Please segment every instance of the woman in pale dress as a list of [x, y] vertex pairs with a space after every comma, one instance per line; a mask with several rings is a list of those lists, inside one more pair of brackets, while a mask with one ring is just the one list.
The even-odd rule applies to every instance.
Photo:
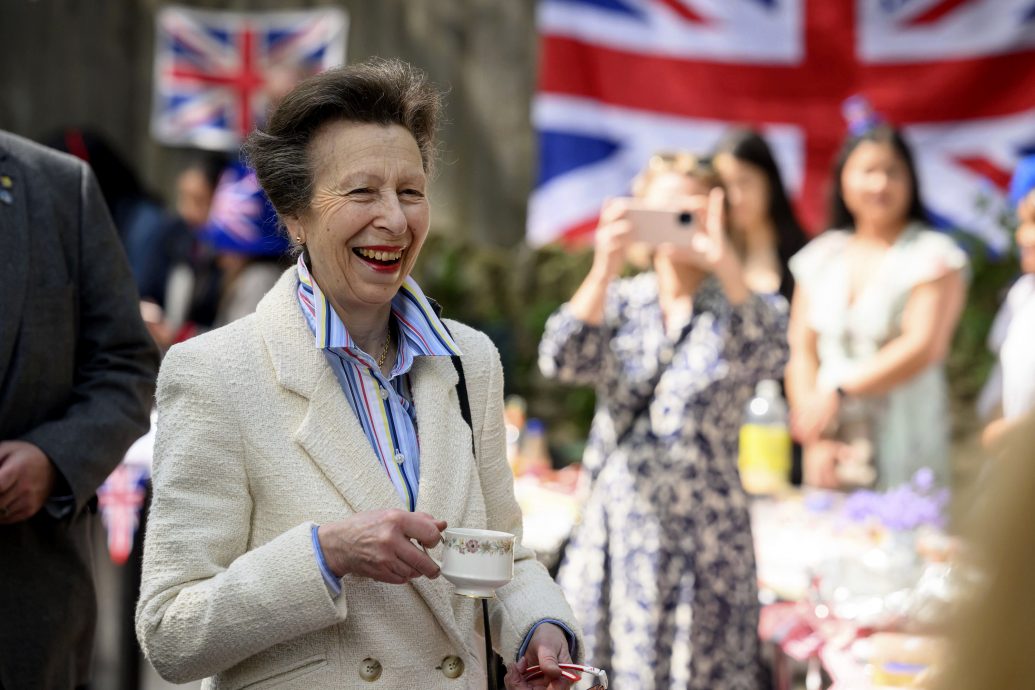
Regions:
[[929, 467], [943, 483], [949, 480], [949, 431], [948, 396], [943, 364], [966, 297], [967, 255], [948, 237], [927, 226], [912, 155], [898, 131], [880, 123], [849, 137], [836, 163], [830, 229], [815, 239], [790, 261], [797, 285], [792, 304], [790, 324], [791, 357], [786, 378], [795, 435], [804, 444], [805, 483], [834, 489], [868, 485], [891, 486], [907, 481], [920, 467]]

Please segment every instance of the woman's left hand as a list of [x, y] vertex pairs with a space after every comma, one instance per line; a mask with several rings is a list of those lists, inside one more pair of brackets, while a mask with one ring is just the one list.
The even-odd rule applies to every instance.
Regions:
[[527, 658], [524, 657], [516, 663], [508, 665], [506, 674], [504, 678], [504, 685], [507, 690], [531, 690], [535, 687], [532, 681], [525, 680], [524, 676], [528, 666]]
[[[536, 628], [525, 654], [517, 663], [509, 666], [504, 680], [507, 690], [543, 689], [548, 690], [567, 690], [571, 683], [561, 675], [561, 669], [558, 664], [571, 662], [567, 636], [561, 628], [551, 623], [543, 623]], [[543, 676], [532, 681], [524, 680], [525, 669], [537, 665], [542, 666]]]

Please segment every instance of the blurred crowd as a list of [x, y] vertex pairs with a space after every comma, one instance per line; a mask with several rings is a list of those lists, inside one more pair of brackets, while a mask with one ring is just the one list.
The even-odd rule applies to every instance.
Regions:
[[[754, 687], [758, 681], [758, 606], [748, 505], [736, 468], [742, 420], [754, 392], [779, 379], [788, 399], [799, 482], [828, 490], [883, 489], [906, 485], [918, 471], [945, 487], [952, 485], [949, 396], [944, 364], [965, 302], [970, 274], [968, 257], [951, 236], [932, 227], [927, 218], [911, 149], [898, 131], [865, 107], [858, 109], [832, 170], [828, 229], [809, 241], [796, 219], [770, 148], [755, 131], [731, 131], [712, 152], [675, 151], [656, 154], [633, 184], [634, 196], [605, 203], [596, 235], [594, 263], [581, 287], [548, 321], [540, 350], [540, 369], [549, 377], [596, 387], [597, 407], [585, 457], [584, 512], [560, 568], [559, 579], [584, 629], [589, 658], [610, 671], [618, 687]], [[1035, 159], [1024, 159], [1012, 185], [1021, 274], [1005, 301], [990, 339], [1001, 369], [985, 389], [985, 444], [991, 449], [1035, 408], [1035, 295], [1030, 288], [1035, 255]], [[683, 236], [656, 227], [665, 220], [652, 210], [689, 224]]]
[[170, 207], [164, 206], [158, 195], [146, 189], [134, 169], [101, 134], [71, 127], [43, 140], [48, 146], [80, 158], [93, 169], [127, 256], [141, 300], [141, 314], [157, 344], [164, 350], [171, 345], [249, 314], [291, 261], [285, 256], [287, 243], [278, 230], [276, 216], [250, 169], [218, 152], [194, 151], [176, 176]]

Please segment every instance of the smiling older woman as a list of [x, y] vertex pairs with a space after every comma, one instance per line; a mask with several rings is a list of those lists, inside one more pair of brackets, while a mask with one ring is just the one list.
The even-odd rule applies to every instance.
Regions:
[[[254, 134], [245, 151], [301, 256], [250, 316], [172, 349], [161, 368], [154, 487], [136, 629], [143, 648], [162, 676], [178, 682], [212, 675], [207, 687], [293, 687], [484, 688], [476, 602], [456, 597], [433, 561], [416, 544], [434, 548], [447, 524], [521, 533], [521, 521], [504, 452], [501, 368], [497, 353], [484, 334], [443, 319], [409, 276], [429, 229], [428, 176], [432, 163], [439, 96], [414, 69], [398, 61], [379, 60], [326, 72], [301, 83], [272, 114], [267, 131]], [[577, 644], [573, 615], [557, 587], [518, 539], [513, 579], [490, 604], [491, 633], [504, 659], [544, 664], [557, 687], [564, 682], [555, 663], [569, 659]], [[465, 420], [459, 400], [466, 390], [472, 414]], [[459, 355], [466, 381], [461, 383], [453, 358]]]

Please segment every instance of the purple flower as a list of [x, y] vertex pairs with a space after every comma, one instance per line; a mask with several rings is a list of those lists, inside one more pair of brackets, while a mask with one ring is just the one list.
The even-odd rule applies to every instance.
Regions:
[[851, 494], [846, 500], [843, 507], [844, 515], [850, 520], [854, 522], [863, 522], [872, 517], [876, 517], [880, 512], [880, 506], [881, 496], [875, 492], [867, 490], [860, 490]]
[[922, 493], [928, 493], [934, 488], [935, 482], [935, 476], [933, 471], [927, 467], [923, 467], [916, 472], [912, 480], [912, 483], [916, 490]]
[[831, 492], [821, 491], [807, 493], [805, 500], [805, 506], [811, 512], [824, 512], [828, 510], [833, 506], [834, 500], [834, 496]]
[[946, 523], [944, 514], [949, 500], [948, 489], [935, 489], [935, 474], [928, 468], [922, 468], [914, 476], [911, 482], [889, 489], [882, 493], [865, 490], [856, 491], [847, 498], [843, 506], [843, 515], [850, 521], [859, 523], [873, 521], [889, 529], [897, 531], [911, 531], [925, 525], [941, 528]]

